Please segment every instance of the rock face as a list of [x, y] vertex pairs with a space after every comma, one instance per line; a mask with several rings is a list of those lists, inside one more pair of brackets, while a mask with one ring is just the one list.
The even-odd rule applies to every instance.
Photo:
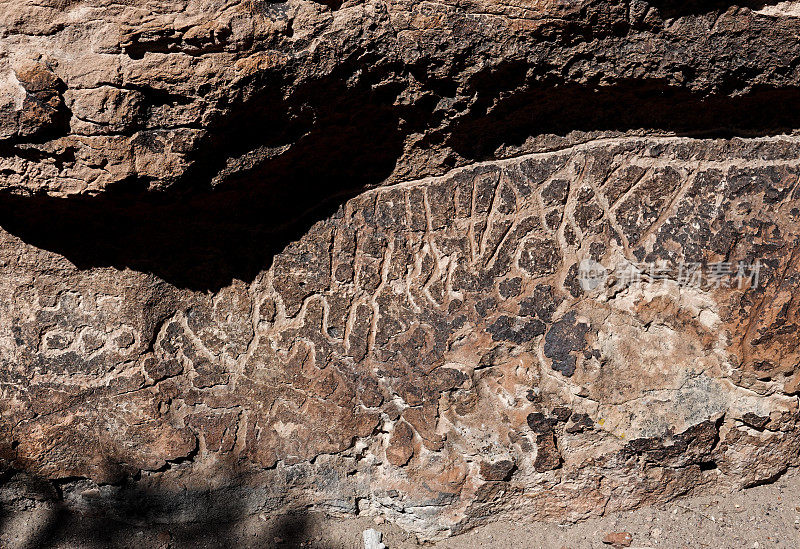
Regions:
[[795, 136], [800, 62], [800, 11], [792, 2], [735, 7], [720, 3], [576, 1], [493, 3], [182, 1], [123, 3], [98, 0], [0, 2], [0, 350], [0, 503], [7, 508], [58, 503], [76, 512], [112, 514], [149, 521], [208, 521], [309, 507], [333, 512], [380, 514], [427, 539], [451, 534], [499, 516], [539, 520], [569, 520], [664, 501], [698, 490], [726, 490], [770, 481], [800, 461], [800, 346], [800, 137]]

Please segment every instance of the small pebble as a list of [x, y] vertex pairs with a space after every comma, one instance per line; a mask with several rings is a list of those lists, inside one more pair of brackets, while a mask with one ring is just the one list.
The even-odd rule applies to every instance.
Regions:
[[613, 532], [611, 533], [607, 533], [603, 539], [603, 543], [617, 547], [630, 547], [633, 538], [631, 533], [627, 532]]

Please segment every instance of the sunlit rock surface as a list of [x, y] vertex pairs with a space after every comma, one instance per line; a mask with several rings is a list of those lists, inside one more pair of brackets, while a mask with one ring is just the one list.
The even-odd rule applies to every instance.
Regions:
[[344, 2], [62, 2], [0, 2], [0, 466], [3, 507], [62, 504], [72, 511], [157, 521], [233, 520], [248, 514], [312, 508], [338, 513], [381, 515], [426, 539], [449, 535], [496, 517], [564, 521], [670, 500], [692, 492], [732, 489], [770, 481], [798, 462], [800, 223], [800, 139], [795, 135], [800, 23], [793, 2], [733, 6], [662, 2]]

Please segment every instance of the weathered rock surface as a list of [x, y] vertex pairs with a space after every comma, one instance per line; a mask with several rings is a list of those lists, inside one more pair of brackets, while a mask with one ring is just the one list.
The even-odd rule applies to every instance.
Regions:
[[[77, 511], [114, 513], [149, 521], [218, 519], [311, 506], [333, 512], [381, 514], [426, 538], [453, 533], [497, 516], [567, 520], [663, 501], [698, 490], [728, 489], [767, 482], [800, 461], [798, 320], [800, 272], [800, 138], [795, 136], [800, 24], [794, 3], [697, 6], [690, 2], [479, 2], [451, 3], [191, 1], [133, 2], [0, 2], [0, 442], [1, 504], [12, 507], [56, 500]], [[611, 275], [588, 287], [578, 276], [587, 264], [604, 266]], [[686, 265], [701, 265], [702, 279], [687, 279]]]

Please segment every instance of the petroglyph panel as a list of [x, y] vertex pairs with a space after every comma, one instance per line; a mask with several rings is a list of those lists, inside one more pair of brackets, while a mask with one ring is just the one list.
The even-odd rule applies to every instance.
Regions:
[[[4, 257], [2, 292], [4, 327], [0, 450], [11, 465], [48, 478], [86, 477], [103, 484], [140, 471], [153, 483], [203, 486], [205, 471], [223, 468], [248, 476], [247, 485], [276, 487], [248, 510], [287, 509], [292, 501], [342, 511], [384, 515], [429, 537], [456, 531], [498, 512], [561, 520], [668, 499], [704, 485], [726, 487], [759, 483], [794, 463], [800, 447], [796, 429], [800, 360], [796, 343], [800, 266], [798, 161], [800, 140], [789, 138], [701, 140], [678, 138], [601, 139], [561, 150], [459, 168], [444, 176], [376, 188], [358, 195], [283, 250], [252, 282], [238, 282], [213, 293], [178, 289], [148, 274], [111, 268], [81, 271], [58, 256], [32, 248], [5, 233]], [[679, 265], [759, 264], [758, 279], [741, 284], [730, 271], [724, 282], [688, 284], [680, 278]], [[591, 288], [582, 285], [581, 263], [590, 260], [612, 274]], [[620, 276], [629, 267], [641, 268], [637, 279]], [[656, 276], [642, 265], [665, 265]]]

